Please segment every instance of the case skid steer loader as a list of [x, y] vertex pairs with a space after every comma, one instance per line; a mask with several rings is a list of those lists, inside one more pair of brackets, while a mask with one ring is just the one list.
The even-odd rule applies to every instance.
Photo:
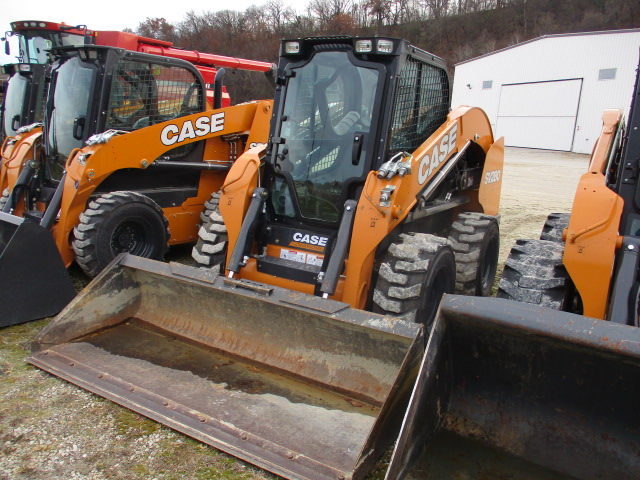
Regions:
[[640, 415], [638, 409], [640, 377], [639, 278], [640, 254], [640, 214], [638, 169], [640, 165], [640, 85], [637, 78], [627, 128], [624, 123], [622, 110], [605, 110], [602, 132], [594, 148], [587, 171], [579, 181], [571, 213], [551, 214], [537, 240], [518, 240], [508, 256], [496, 299], [446, 296], [441, 303], [419, 377], [388, 474], [387, 479], [450, 478], [482, 478], [488, 471], [497, 478], [524, 478], [637, 479], [640, 475]]
[[[19, 40], [18, 64], [5, 66], [5, 71], [10, 74], [3, 103], [0, 107], [0, 122], [3, 129], [0, 133], [2, 160], [0, 172], [0, 207], [3, 207], [24, 165], [30, 160], [38, 161], [41, 154], [41, 123], [43, 118], [47, 87], [46, 67], [52, 60], [51, 49], [66, 46], [95, 45], [111, 46], [133, 51], [186, 60], [194, 64], [202, 75], [206, 88], [206, 96], [209, 104], [213, 104], [215, 77], [218, 68], [226, 68], [264, 72], [270, 75], [273, 65], [269, 63], [177, 48], [170, 42], [144, 37], [126, 32], [89, 30], [83, 25], [73, 27], [62, 23], [30, 20], [11, 22], [12, 30], [7, 33], [3, 41], [9, 36], [17, 36]], [[231, 105], [231, 98], [223, 85], [221, 106], [226, 107]], [[10, 54], [8, 41], [5, 45], [6, 54]]]
[[[206, 102], [204, 81], [197, 68], [187, 61], [107, 47], [88, 45], [80, 47], [62, 47], [56, 50], [57, 59], [51, 66], [51, 76], [43, 129], [41, 155], [27, 159], [0, 213], [0, 303], [4, 308], [0, 326], [10, 325], [58, 313], [76, 294], [65, 269], [75, 260], [88, 275], [94, 276], [116, 256], [123, 251], [162, 260], [168, 246], [196, 241], [201, 212], [211, 193], [219, 189], [230, 166], [240, 153], [254, 144], [267, 143], [271, 102], [252, 102], [232, 107], [210, 109]], [[222, 101], [221, 74], [218, 78], [217, 98]], [[20, 146], [19, 141], [4, 150]]]
[[482, 111], [464, 106], [449, 112], [449, 81], [442, 60], [399, 39], [333, 37], [283, 41], [268, 147], [248, 151], [233, 164], [219, 194], [214, 194], [209, 222], [201, 228], [195, 258], [207, 268], [165, 264], [124, 254], [111, 265], [36, 338], [29, 362], [205, 442], [287, 478], [320, 479], [362, 479], [396, 437], [424, 348], [424, 329], [430, 325], [442, 293], [458, 290], [480, 295], [488, 293], [495, 273], [498, 244], [498, 211], [503, 155], [503, 140], [494, 142], [489, 122]]
[[[41, 21], [18, 21], [11, 23], [12, 30], [5, 36], [17, 36], [19, 40], [18, 64], [4, 66], [10, 76], [6, 86], [4, 102], [0, 107], [1, 138], [3, 145], [0, 151], [2, 155], [2, 165], [0, 171], [0, 207], [4, 205], [24, 165], [31, 159], [38, 161], [41, 147], [41, 124], [43, 117], [47, 86], [46, 66], [52, 62], [51, 49], [66, 46], [101, 45], [185, 60], [194, 64], [202, 75], [206, 86], [206, 96], [209, 104], [213, 104], [213, 87], [218, 67], [263, 72], [270, 75], [273, 65], [263, 62], [181, 49], [168, 42], [119, 31], [96, 31], [87, 29], [84, 25], [74, 27], [61, 23]], [[221, 106], [226, 107], [231, 105], [231, 99], [223, 85]], [[6, 54], [10, 54], [8, 41], [5, 45]]]

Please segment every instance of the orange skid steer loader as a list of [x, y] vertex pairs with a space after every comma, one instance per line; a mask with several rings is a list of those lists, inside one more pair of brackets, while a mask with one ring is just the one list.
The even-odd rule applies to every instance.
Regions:
[[232, 166], [219, 193], [213, 194], [209, 219], [201, 228], [193, 256], [202, 268], [160, 263], [127, 255], [119, 257], [35, 339], [31, 363], [227, 452], [290, 479], [362, 479], [396, 437], [424, 348], [424, 330], [430, 328], [442, 293], [457, 291], [486, 296], [496, 271], [499, 237], [497, 220], [503, 155], [503, 140], [495, 141], [486, 115], [476, 108], [459, 107], [449, 112], [449, 83], [443, 61], [399, 39], [327, 37], [282, 42], [268, 147], [246, 151]]
[[[0, 302], [5, 308], [0, 325], [19, 323], [58, 313], [76, 294], [65, 269], [75, 260], [88, 275], [94, 276], [122, 251], [162, 260], [169, 246], [196, 241], [200, 215], [212, 192], [217, 191], [234, 160], [253, 145], [264, 144], [268, 137], [271, 102], [265, 101], [212, 109], [207, 105], [205, 83], [197, 68], [186, 61], [107, 47], [87, 46], [56, 49], [57, 60], [51, 65], [51, 76], [40, 150], [33, 144], [29, 152], [42, 151], [35, 159], [26, 161], [0, 213]], [[221, 102], [223, 70], [219, 70], [217, 97]], [[10, 164], [7, 173], [22, 166]]]
[[640, 377], [640, 204], [638, 200], [640, 149], [640, 85], [637, 78], [627, 127], [621, 110], [605, 110], [602, 132], [594, 148], [587, 171], [578, 184], [571, 213], [551, 213], [538, 240], [518, 240], [509, 254], [500, 283], [497, 299], [444, 296], [429, 342], [420, 374], [386, 478], [483, 478], [489, 471], [495, 478], [584, 479], [637, 479], [640, 475], [640, 415], [638, 408]]

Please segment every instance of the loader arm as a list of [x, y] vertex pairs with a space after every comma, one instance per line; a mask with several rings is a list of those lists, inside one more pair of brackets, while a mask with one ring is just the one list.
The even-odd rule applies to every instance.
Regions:
[[608, 185], [609, 170], [613, 158], [618, 152], [619, 135], [623, 130], [623, 111], [617, 110], [605, 110], [602, 118], [603, 124], [601, 134], [594, 147], [589, 166], [589, 171], [581, 176], [576, 190], [569, 224], [564, 237], [566, 239], [563, 262], [582, 300], [584, 314], [590, 317], [604, 319], [607, 307], [616, 253], [622, 244], [622, 239], [619, 235], [619, 227], [625, 201]]
[[[42, 132], [41, 126], [29, 131], [17, 134], [16, 136], [8, 137], [3, 144], [2, 153], [2, 161], [0, 173], [0, 193], [5, 189], [12, 190], [15, 185], [19, 175], [25, 162], [31, 159], [36, 159], [41, 144]], [[23, 206], [19, 205], [20, 209]]]
[[198, 215], [210, 194], [221, 186], [222, 177], [212, 174], [216, 171], [225, 171], [231, 166], [229, 147], [221, 138], [230, 135], [242, 134], [248, 136], [246, 146], [263, 143], [267, 139], [271, 102], [261, 101], [181, 117], [128, 133], [97, 136], [105, 143], [96, 143], [73, 152], [67, 161], [67, 173], [59, 220], [53, 231], [56, 242], [67, 267], [73, 261], [74, 255], [69, 243], [71, 234], [94, 191], [115, 171], [125, 169], [176, 168], [174, 164], [163, 165], [162, 155], [176, 147], [200, 141], [206, 141], [204, 161], [198, 165], [182, 165], [205, 170], [199, 181], [208, 187], [199, 189], [202, 195], [188, 199], [182, 204], [165, 210], [165, 216], [171, 221], [180, 221], [180, 217]]

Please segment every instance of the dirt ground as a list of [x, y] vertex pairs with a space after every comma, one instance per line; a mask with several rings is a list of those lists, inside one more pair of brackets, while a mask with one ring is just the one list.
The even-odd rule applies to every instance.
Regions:
[[[74, 480], [97, 479], [272, 479], [276, 477], [178, 433], [45, 373], [25, 363], [31, 339], [49, 322], [44, 320], [0, 330], [0, 479], [63, 479]], [[506, 154], [503, 181], [500, 264], [504, 263], [515, 238], [537, 238], [548, 212], [568, 212], [579, 176], [587, 170], [588, 156], [554, 152], [508, 148]], [[384, 478], [384, 465], [370, 475], [369, 480]]]

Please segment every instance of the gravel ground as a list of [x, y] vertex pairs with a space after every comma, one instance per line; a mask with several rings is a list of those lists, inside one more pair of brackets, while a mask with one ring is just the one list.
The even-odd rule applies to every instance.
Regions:
[[[276, 477], [240, 461], [45, 373], [25, 363], [31, 339], [49, 322], [45, 320], [0, 330], [0, 479], [221, 479], [272, 479]], [[507, 148], [503, 184], [500, 265], [504, 262], [516, 238], [537, 238], [548, 213], [569, 211], [579, 176], [587, 170], [588, 156], [554, 152]], [[173, 251], [174, 260], [189, 259], [188, 249]], [[368, 479], [383, 479], [384, 470], [381, 466]], [[71, 271], [78, 285], [84, 282], [79, 272]]]

